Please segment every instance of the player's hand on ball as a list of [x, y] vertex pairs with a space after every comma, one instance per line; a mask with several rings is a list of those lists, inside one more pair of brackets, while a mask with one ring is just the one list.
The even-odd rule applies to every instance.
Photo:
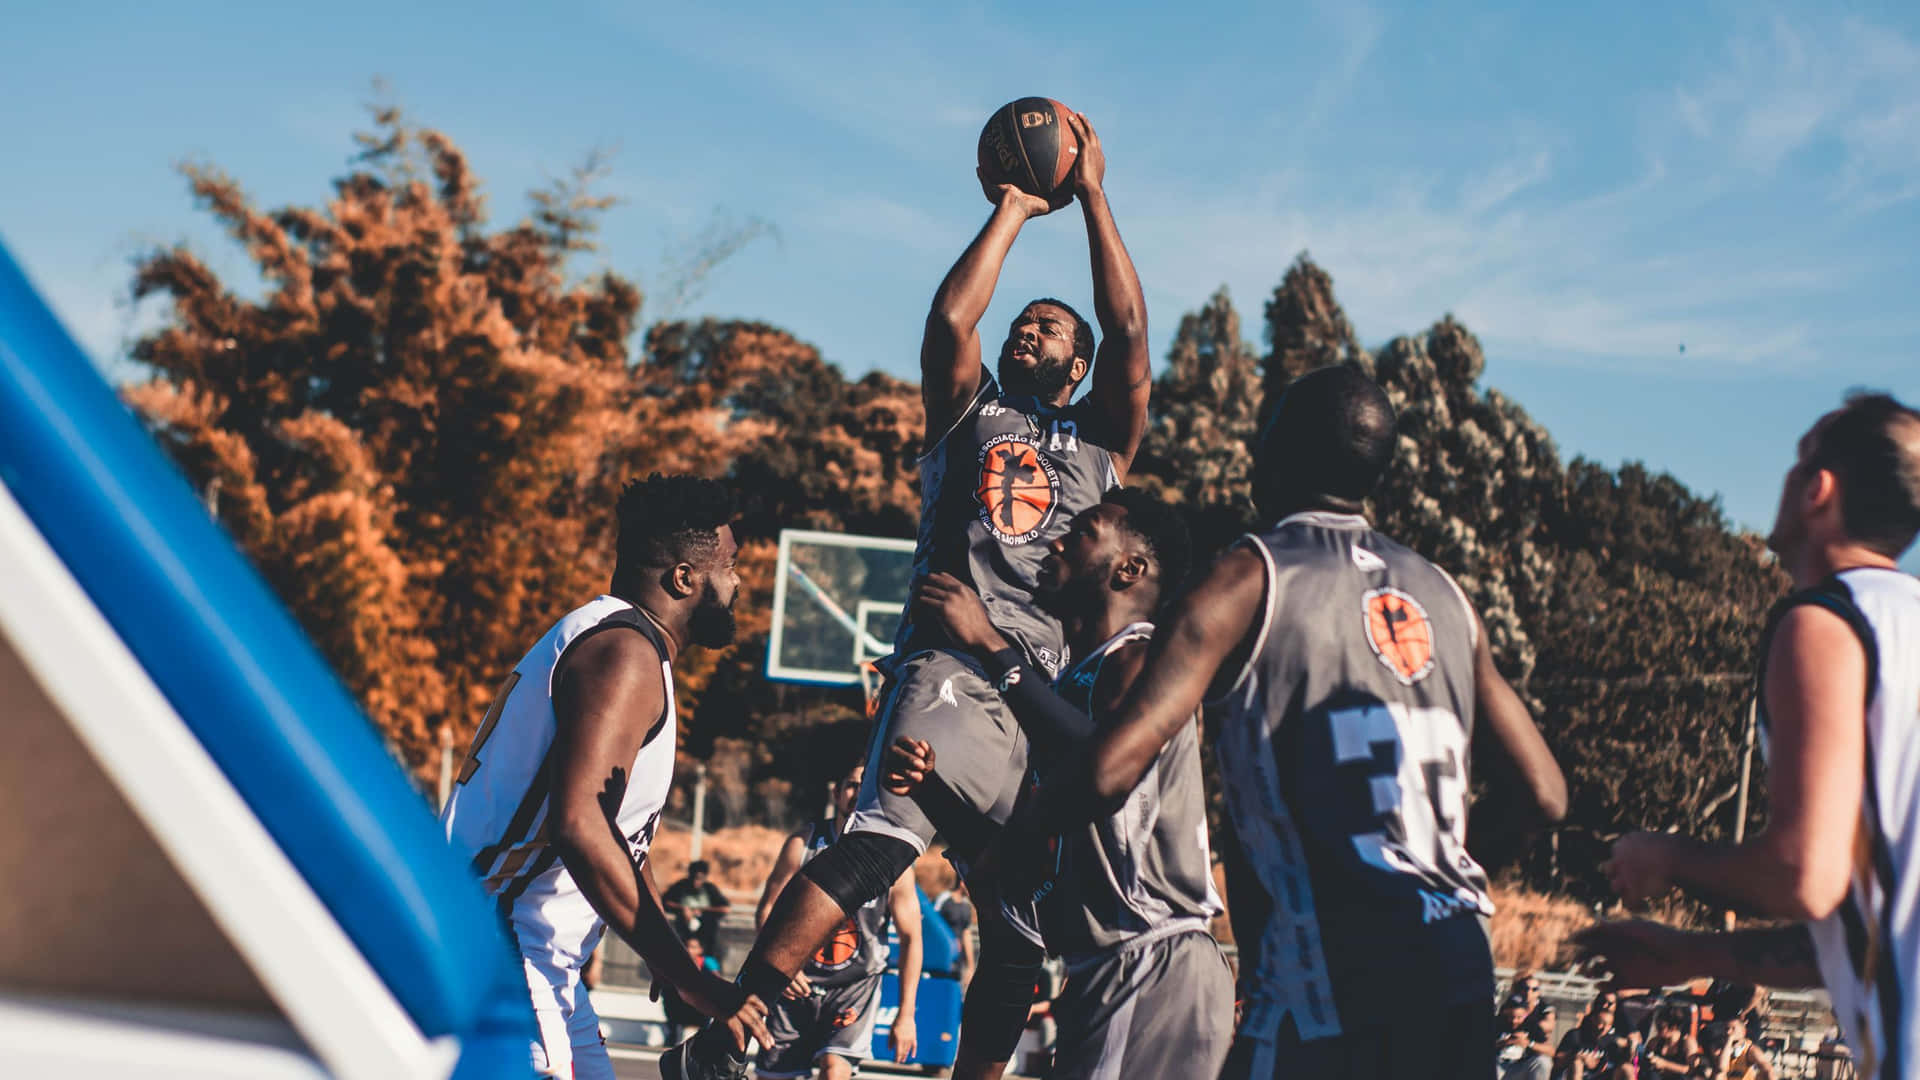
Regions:
[[1106, 165], [1104, 153], [1098, 137], [1084, 113], [1066, 113], [1066, 121], [1078, 138], [1079, 152], [1069, 179], [1070, 187], [1083, 197], [1102, 190]]
[[955, 644], [976, 653], [989, 655], [1010, 646], [993, 626], [977, 593], [952, 575], [938, 572], [921, 580], [912, 597], [916, 616], [939, 624]]
[[1571, 940], [1577, 967], [1583, 974], [1604, 979], [1609, 985], [1633, 989], [1655, 989], [1679, 983], [1702, 973], [1694, 945], [1697, 939], [1691, 934], [1647, 919], [1598, 923], [1576, 933]]
[[1601, 866], [1615, 891], [1627, 906], [1637, 908], [1669, 891], [1672, 887], [1671, 861], [1674, 851], [1674, 838], [1667, 834], [1637, 832], [1621, 837], [1613, 846], [1610, 859]]
[[772, 1045], [773, 1040], [765, 1024], [766, 1006], [757, 996], [745, 993], [738, 985], [710, 972], [702, 971], [692, 985], [678, 988], [683, 1000], [701, 1012], [723, 1023], [739, 1049], [745, 1052], [752, 1040], [758, 1040], [762, 1046]]
[[1023, 217], [1029, 219], [1050, 213], [1071, 201], [1072, 193], [1069, 189], [1053, 203], [1039, 196], [1030, 194], [1010, 183], [993, 183], [977, 168], [976, 173], [980, 180], [983, 192], [990, 203], [1021, 213]]
[[883, 778], [883, 787], [892, 794], [909, 796], [934, 773], [935, 754], [929, 743], [901, 735], [889, 749], [886, 771]]
[[781, 996], [788, 1000], [802, 1000], [811, 994], [811, 983], [802, 971], [795, 975]]
[[902, 1064], [911, 1061], [917, 1052], [917, 1028], [913, 1017], [903, 1012], [896, 1017], [890, 1031], [890, 1039], [894, 1053], [894, 1062]]

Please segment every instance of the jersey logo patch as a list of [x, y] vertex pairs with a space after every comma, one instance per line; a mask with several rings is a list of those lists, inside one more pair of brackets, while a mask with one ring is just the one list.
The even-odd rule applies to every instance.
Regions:
[[1432, 649], [1432, 626], [1426, 610], [1414, 597], [1398, 589], [1383, 588], [1368, 591], [1363, 598], [1364, 626], [1368, 643], [1377, 657], [1403, 684], [1411, 685], [1429, 676], [1435, 665]]
[[1370, 551], [1356, 545], [1351, 550], [1352, 561], [1357, 568], [1365, 572], [1374, 572], [1386, 569], [1386, 563], [1382, 558]]
[[1051, 520], [1058, 500], [1060, 479], [1054, 466], [1031, 439], [1017, 434], [1002, 434], [989, 439], [981, 448], [979, 456], [980, 473], [976, 493], [981, 520], [1002, 544], [1019, 545], [1037, 540]]
[[957, 702], [953, 687], [952, 679], [948, 678], [942, 683], [937, 696], [938, 701], [957, 708]]
[[827, 942], [823, 944], [814, 957], [814, 963], [823, 970], [836, 971], [844, 968], [854, 960], [860, 949], [860, 933], [854, 915], [849, 915], [835, 930]]

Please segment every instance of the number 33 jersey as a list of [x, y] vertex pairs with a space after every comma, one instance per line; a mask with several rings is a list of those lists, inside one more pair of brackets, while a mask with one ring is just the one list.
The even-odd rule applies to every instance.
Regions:
[[624, 599], [603, 595], [562, 617], [527, 653], [505, 680], [477, 731], [440, 820], [452, 845], [464, 857], [509, 926], [524, 956], [564, 970], [581, 967], [605, 927], [550, 844], [550, 798], [556, 718], [552, 699], [555, 674], [570, 648], [597, 632], [638, 632], [646, 636], [658, 655], [665, 698], [660, 716], [644, 718], [648, 733], [630, 771], [615, 822], [636, 867], [646, 855], [671, 783], [677, 737], [672, 675], [663, 638], [645, 614]]
[[1243, 955], [1244, 1036], [1269, 1040], [1290, 1015], [1304, 1040], [1342, 1034], [1344, 1024], [1371, 1025], [1401, 1002], [1428, 1009], [1493, 995], [1486, 917], [1493, 913], [1485, 874], [1465, 848], [1477, 624], [1458, 586], [1436, 566], [1350, 515], [1306, 512], [1285, 518], [1269, 533], [1244, 539], [1264, 562], [1265, 606], [1250, 656], [1226, 695], [1217, 748], [1229, 808], [1258, 902], [1234, 910], [1238, 940], [1255, 943], [1251, 966]]

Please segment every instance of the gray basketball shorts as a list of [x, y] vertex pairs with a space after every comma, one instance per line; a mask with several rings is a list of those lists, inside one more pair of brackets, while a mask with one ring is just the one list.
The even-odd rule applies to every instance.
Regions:
[[1083, 967], [1074, 966], [1053, 1009], [1059, 1028], [1052, 1077], [1056, 1080], [1117, 1080], [1148, 1077], [1215, 1078], [1233, 1042], [1234, 981], [1217, 943], [1206, 930], [1186, 929], [1120, 948]]
[[765, 1021], [775, 1044], [759, 1051], [755, 1063], [756, 1075], [765, 1078], [787, 1078], [812, 1077], [817, 1061], [829, 1054], [843, 1057], [857, 1064], [869, 1059], [879, 1007], [882, 973], [875, 973], [847, 984], [819, 988], [800, 1001], [782, 999], [770, 1005]]
[[1010, 710], [972, 659], [943, 650], [930, 650], [907, 657], [891, 672], [873, 732], [860, 795], [843, 831], [847, 833], [876, 833], [905, 841], [923, 854], [938, 830], [912, 798], [885, 792], [880, 785], [889, 748], [900, 735], [923, 740], [934, 749], [936, 775], [968, 808], [1000, 826], [1006, 822], [1019, 795], [1028, 759], [1027, 740]]

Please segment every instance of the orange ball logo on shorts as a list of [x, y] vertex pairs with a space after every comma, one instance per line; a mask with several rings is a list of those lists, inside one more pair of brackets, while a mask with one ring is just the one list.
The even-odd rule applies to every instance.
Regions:
[[987, 441], [979, 452], [980, 471], [976, 497], [981, 509], [979, 517], [1002, 543], [1025, 544], [1037, 539], [1051, 519], [1058, 499], [1059, 480], [1056, 470], [1035, 443], [1020, 435], [1002, 434]]
[[859, 953], [861, 937], [854, 916], [849, 915], [834, 931], [831, 937], [823, 944], [814, 957], [814, 964], [821, 969], [831, 971], [846, 967]]
[[1363, 597], [1363, 607], [1367, 640], [1376, 656], [1404, 684], [1410, 685], [1426, 677], [1434, 668], [1431, 622], [1425, 609], [1414, 597], [1398, 589], [1382, 588], [1369, 591]]

